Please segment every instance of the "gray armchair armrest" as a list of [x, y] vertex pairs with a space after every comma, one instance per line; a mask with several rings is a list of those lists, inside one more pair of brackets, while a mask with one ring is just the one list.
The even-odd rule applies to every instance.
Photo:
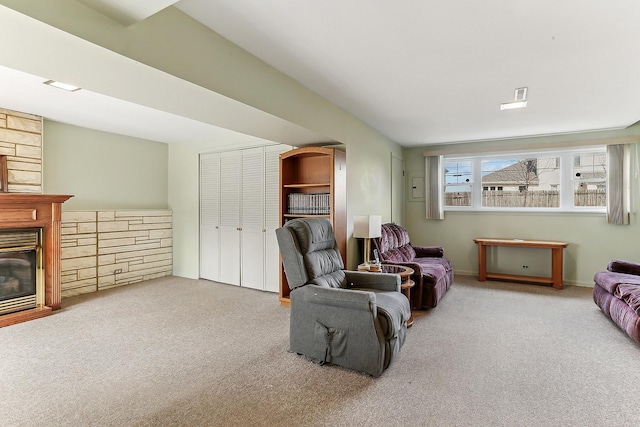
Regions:
[[400, 292], [400, 276], [395, 274], [379, 273], [374, 273], [362, 271], [353, 271], [345, 270], [345, 279], [349, 288], [364, 288], [383, 291], [393, 291]]
[[608, 271], [614, 272], [635, 275], [640, 276], [640, 263], [629, 261], [619, 260], [615, 259], [610, 261], [607, 267]]
[[412, 246], [416, 253], [416, 257], [433, 257], [442, 258], [444, 255], [444, 250], [442, 246]]
[[372, 307], [375, 307], [376, 301], [376, 297], [374, 293], [360, 290], [356, 290], [337, 288], [332, 288], [313, 285], [307, 285], [297, 289], [290, 296], [309, 304], [314, 304], [345, 308], [364, 311], [372, 311]]

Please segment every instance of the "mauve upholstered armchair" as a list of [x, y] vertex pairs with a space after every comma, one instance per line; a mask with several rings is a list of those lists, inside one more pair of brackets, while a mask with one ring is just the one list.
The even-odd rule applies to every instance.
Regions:
[[617, 326], [628, 334], [635, 342], [640, 343], [640, 263], [614, 259], [608, 263], [606, 271], [597, 272], [594, 277], [593, 299], [605, 315], [611, 319]]
[[414, 274], [412, 278], [416, 284], [416, 289], [411, 291], [411, 306], [417, 308], [435, 308], [453, 283], [453, 271], [451, 262], [444, 255], [444, 249], [440, 246], [420, 246], [412, 245], [407, 230], [396, 224], [388, 223], [381, 226], [381, 237], [372, 239], [372, 250], [377, 250], [381, 263], [403, 265], [414, 269]]
[[369, 374], [376, 377], [381, 375], [399, 351], [405, 340], [408, 320], [411, 314], [408, 300], [400, 291], [400, 280], [399, 275], [350, 271], [345, 271], [330, 222], [322, 218], [303, 218], [288, 221], [284, 226], [275, 230], [285, 272], [290, 289], [290, 351], [318, 360], [321, 364], [330, 363]]

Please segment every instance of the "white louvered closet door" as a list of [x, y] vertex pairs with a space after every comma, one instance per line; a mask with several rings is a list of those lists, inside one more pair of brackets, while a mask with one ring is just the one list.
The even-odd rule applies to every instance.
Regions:
[[264, 148], [259, 148], [242, 150], [242, 156], [241, 225], [241, 282], [242, 286], [260, 290], [264, 290], [265, 248], [264, 205], [264, 188], [265, 184], [264, 167]]
[[280, 189], [279, 176], [279, 155], [284, 152], [291, 150], [293, 147], [286, 145], [277, 145], [265, 147], [265, 225], [266, 233], [265, 256], [265, 291], [278, 292], [279, 288], [280, 263], [279, 250], [275, 233], [275, 229], [280, 226], [279, 219], [279, 193]]
[[241, 217], [240, 207], [241, 201], [240, 197], [241, 181], [241, 156], [239, 151], [220, 153], [220, 282], [236, 285], [240, 285], [240, 237]]
[[220, 185], [220, 157], [218, 153], [212, 154], [204, 154], [200, 156], [200, 277], [209, 280], [218, 281], [220, 276], [220, 232], [219, 228], [220, 214], [220, 199], [219, 195]]

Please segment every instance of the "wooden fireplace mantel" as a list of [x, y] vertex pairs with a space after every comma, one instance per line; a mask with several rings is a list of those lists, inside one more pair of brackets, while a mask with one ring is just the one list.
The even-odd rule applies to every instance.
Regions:
[[68, 195], [60, 195], [13, 193], [0, 193], [0, 229], [21, 228], [42, 228], [44, 237], [42, 242], [44, 257], [44, 305], [34, 309], [21, 311], [0, 316], [0, 327], [6, 326], [48, 315], [54, 310], [61, 308], [61, 221], [62, 203], [74, 196]]

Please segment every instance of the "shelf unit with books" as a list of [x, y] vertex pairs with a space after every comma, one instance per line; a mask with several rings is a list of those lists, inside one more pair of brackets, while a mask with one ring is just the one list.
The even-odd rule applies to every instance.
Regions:
[[[346, 153], [335, 148], [319, 147], [302, 147], [280, 154], [280, 225], [284, 225], [286, 221], [296, 218], [322, 217], [329, 219], [332, 225], [336, 239], [343, 261], [346, 264]], [[290, 305], [289, 289], [284, 272], [281, 266], [280, 283], [280, 301], [282, 305]]]

